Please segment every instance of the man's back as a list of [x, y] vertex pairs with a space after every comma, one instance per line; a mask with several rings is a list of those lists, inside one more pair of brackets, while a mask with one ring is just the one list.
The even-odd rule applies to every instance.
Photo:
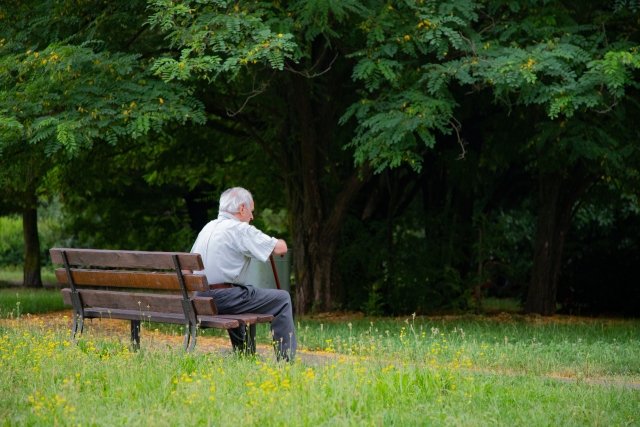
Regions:
[[246, 283], [250, 259], [254, 258], [263, 262], [267, 261], [278, 240], [268, 236], [246, 222], [241, 222], [231, 214], [222, 211], [217, 219], [208, 223], [199, 234], [190, 252], [201, 254], [205, 267], [202, 273], [206, 275], [209, 283], [229, 283], [242, 284]]

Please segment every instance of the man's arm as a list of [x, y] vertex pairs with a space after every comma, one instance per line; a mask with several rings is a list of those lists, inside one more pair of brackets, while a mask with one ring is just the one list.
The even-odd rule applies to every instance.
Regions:
[[286, 242], [282, 239], [278, 239], [274, 249], [272, 253], [272, 255], [278, 255], [282, 256], [287, 253], [288, 250]]

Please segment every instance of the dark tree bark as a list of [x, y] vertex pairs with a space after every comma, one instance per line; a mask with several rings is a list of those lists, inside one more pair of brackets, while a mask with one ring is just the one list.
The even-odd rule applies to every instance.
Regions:
[[343, 305], [345, 296], [340, 277], [336, 257], [341, 228], [351, 202], [372, 174], [368, 168], [352, 171], [349, 177], [341, 179], [329, 155], [334, 144], [333, 133], [336, 120], [336, 106], [331, 101], [332, 89], [340, 87], [333, 80], [330, 72], [323, 87], [327, 90], [322, 97], [313, 97], [311, 80], [298, 75], [292, 75], [292, 85], [287, 88], [291, 105], [290, 115], [295, 127], [291, 132], [293, 140], [288, 154], [284, 156], [287, 160], [286, 197], [292, 220], [293, 250], [293, 263], [296, 282], [295, 310], [298, 315], [313, 311], [329, 311]]
[[576, 204], [588, 187], [595, 181], [595, 177], [585, 174], [583, 169], [570, 172], [560, 171], [549, 173], [539, 172], [539, 202], [537, 226], [534, 244], [534, 258], [531, 279], [525, 309], [525, 313], [536, 313], [546, 316], [552, 316], [556, 310], [556, 299], [557, 285], [561, 270], [562, 253], [565, 240], [575, 209]]
[[[342, 225], [350, 203], [367, 180], [370, 173], [367, 169], [362, 179], [356, 171], [345, 183], [343, 190], [339, 192], [331, 205], [316, 205], [305, 195], [312, 193], [318, 182], [308, 182], [308, 187], [293, 189], [298, 186], [296, 182], [288, 182], [287, 189], [288, 205], [291, 209], [293, 230], [293, 261], [296, 286], [295, 310], [299, 315], [313, 310], [318, 311], [327, 311], [335, 309], [344, 303], [344, 291], [340, 278], [336, 254]], [[300, 195], [299, 190], [304, 191]]]
[[27, 197], [27, 203], [23, 208], [22, 214], [23, 224], [23, 230], [25, 250], [24, 270], [23, 268], [24, 277], [23, 286], [39, 288], [43, 287], [41, 276], [40, 244], [39, 240], [37, 220], [37, 200], [34, 191], [30, 191]]

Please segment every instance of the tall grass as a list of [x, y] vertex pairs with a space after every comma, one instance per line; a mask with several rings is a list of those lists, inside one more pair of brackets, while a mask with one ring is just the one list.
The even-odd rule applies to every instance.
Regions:
[[[600, 320], [573, 318], [548, 319], [505, 314], [497, 317], [465, 316], [434, 318], [411, 317], [399, 319], [385, 318], [347, 318], [337, 321], [304, 318], [295, 324], [301, 352], [320, 352], [333, 356], [363, 357], [373, 360], [392, 360], [418, 366], [447, 366], [453, 369], [466, 369], [476, 371], [503, 371], [513, 373], [539, 375], [555, 375], [574, 378], [602, 378], [640, 381], [640, 320]], [[64, 309], [59, 290], [35, 290], [15, 288], [0, 289], [0, 317], [15, 317], [19, 315], [44, 313]], [[184, 331], [181, 326], [143, 322], [142, 347], [150, 331], [179, 335]], [[269, 329], [267, 325], [258, 325], [258, 342], [264, 344], [269, 344]], [[201, 330], [201, 336], [227, 337], [226, 331], [213, 329]]]
[[[592, 378], [640, 381], [640, 320], [615, 321], [569, 318], [560, 323], [522, 316], [489, 318], [470, 315], [438, 319], [420, 317], [403, 319], [378, 318], [331, 321], [304, 319], [296, 323], [300, 353], [320, 353], [332, 356], [364, 357], [368, 360], [393, 360], [418, 366], [446, 366], [453, 369], [461, 369], [576, 378]], [[143, 328], [148, 332], [157, 330], [174, 335], [183, 333], [180, 326], [143, 322]], [[269, 344], [269, 330], [267, 325], [258, 325], [257, 338], [259, 343]], [[206, 329], [201, 335], [227, 337], [226, 331]]]
[[66, 331], [51, 330], [46, 326], [22, 326], [14, 320], [14, 327], [0, 327], [0, 374], [3, 380], [0, 390], [0, 414], [6, 425], [48, 426], [53, 425], [152, 425], [156, 426], [197, 425], [315, 426], [320, 425], [510, 425], [633, 425], [638, 423], [638, 391], [620, 387], [600, 387], [581, 383], [569, 384], [528, 376], [499, 376], [465, 371], [444, 365], [424, 366], [396, 360], [380, 360], [342, 355], [330, 362], [317, 364], [281, 364], [258, 358], [221, 357], [215, 354], [184, 355], [176, 352], [153, 348], [131, 353], [127, 344], [117, 339], [86, 336], [76, 345], [66, 342]]
[[65, 308], [62, 299], [60, 289], [34, 289], [15, 287], [0, 287], [0, 318], [12, 318], [19, 317], [26, 314], [39, 314], [62, 310]]
[[364, 319], [350, 322], [310, 323], [299, 325], [298, 337], [305, 350], [341, 354], [349, 354], [379, 359], [391, 359], [423, 365], [448, 366], [466, 366], [475, 370], [488, 371], [502, 371], [538, 375], [558, 375], [576, 378], [600, 377], [640, 381], [640, 320], [612, 321], [575, 318], [573, 322], [558, 323], [537, 318], [527, 318], [523, 316], [510, 316], [506, 318], [487, 318], [472, 315], [438, 319], [421, 318], [391, 319]]

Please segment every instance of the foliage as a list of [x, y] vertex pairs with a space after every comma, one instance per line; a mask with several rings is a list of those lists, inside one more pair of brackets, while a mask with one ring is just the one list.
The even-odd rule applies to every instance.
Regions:
[[[348, 177], [362, 164], [378, 174], [354, 199], [347, 224], [342, 229], [340, 264], [349, 307], [377, 314], [467, 308], [470, 285], [487, 278], [525, 285], [531, 275], [539, 178], [555, 172], [565, 181], [582, 180], [594, 188], [610, 185], [629, 195], [638, 190], [638, 61], [637, 0], [488, 0], [395, 0], [384, 2], [310, 0], [267, 2], [215, 0], [158, 0], [146, 1], [10, 2], [0, 10], [0, 149], [1, 213], [17, 212], [27, 189], [42, 197], [59, 192], [65, 206], [65, 225], [75, 238], [69, 244], [142, 249], [188, 249], [195, 233], [217, 213], [217, 196], [230, 185], [244, 185], [255, 193], [259, 211], [270, 209], [255, 223], [266, 231], [306, 241], [327, 222]], [[597, 264], [579, 245], [597, 236], [603, 251], [623, 223], [635, 230], [629, 217], [602, 208], [616, 198], [611, 193], [588, 206], [599, 213], [599, 223], [579, 224], [567, 237], [566, 271]], [[325, 214], [316, 225], [295, 206], [307, 206]], [[310, 170], [319, 184], [314, 190], [304, 186]], [[293, 232], [300, 218], [313, 229]], [[478, 262], [485, 266], [482, 278], [476, 275]], [[607, 259], [613, 261], [621, 252], [610, 250]], [[307, 201], [317, 191], [322, 196], [312, 203]]]
[[460, 31], [478, 18], [477, 13], [478, 3], [467, 0], [458, 0], [451, 2], [407, 2], [401, 1], [389, 3], [387, 7], [369, 10], [360, 28], [366, 35], [366, 45], [352, 55], [358, 61], [352, 73], [355, 80], [364, 80], [367, 91], [361, 91], [361, 100], [351, 105], [341, 119], [342, 124], [354, 116], [359, 120], [355, 136], [349, 145], [356, 147], [355, 158], [357, 163], [371, 162], [378, 173], [387, 167], [394, 168], [406, 162], [419, 171], [422, 163], [420, 139], [429, 149], [435, 145], [437, 133], [450, 134], [457, 125], [452, 111], [459, 104], [441, 84], [442, 79], [429, 73], [430, 63], [442, 61], [452, 51], [466, 49]]
[[[205, 126], [188, 126], [172, 129], [172, 137], [157, 138], [152, 144], [136, 140], [124, 141], [114, 147], [102, 145], [57, 168], [52, 176], [59, 181], [56, 185], [65, 189], [63, 195], [65, 202], [63, 209], [65, 229], [77, 238], [72, 244], [99, 248], [190, 251], [196, 235], [207, 222], [217, 217], [219, 194], [227, 187], [244, 184], [256, 197], [256, 210], [263, 213], [267, 206], [278, 207], [282, 196], [274, 186], [260, 151], [249, 143], [230, 152], [237, 142]], [[286, 236], [286, 216], [282, 211], [273, 219], [266, 212], [267, 217], [256, 216], [257, 225], [270, 232]]]
[[[607, 313], [628, 316], [639, 316], [640, 309], [636, 303], [640, 294], [640, 289], [632, 284], [639, 260], [639, 249], [635, 239], [631, 237], [640, 232], [640, 214], [636, 195], [624, 194], [620, 196], [617, 190], [611, 185], [590, 193], [576, 215], [576, 224], [572, 238], [567, 242], [566, 257], [560, 282], [558, 301], [562, 306], [562, 312], [577, 314], [602, 314]], [[603, 199], [608, 201], [607, 205], [600, 202]]]
[[[473, 247], [476, 254], [474, 261], [483, 265], [483, 275], [480, 279], [482, 284], [500, 292], [500, 288], [507, 294], [518, 297], [523, 297], [522, 290], [528, 282], [532, 264], [531, 249], [535, 232], [535, 220], [529, 207], [525, 205], [518, 208], [506, 211], [496, 208], [488, 218], [481, 215], [474, 225], [477, 230], [482, 229], [482, 244], [478, 240]], [[481, 258], [478, 252], [480, 248]]]
[[[153, 67], [168, 81], [174, 78], [186, 79], [193, 75], [213, 80], [224, 71], [234, 77], [238, 72], [238, 64], [248, 64], [249, 74], [260, 64], [282, 71], [286, 57], [296, 61], [311, 57], [311, 42], [321, 35], [327, 48], [335, 41], [359, 43], [347, 57], [357, 59], [353, 72], [354, 81], [364, 80], [362, 99], [347, 109], [340, 122], [344, 124], [355, 114], [360, 125], [352, 145], [358, 146], [366, 142], [368, 149], [356, 148], [357, 163], [371, 162], [378, 172], [389, 166], [394, 167], [407, 160], [418, 169], [421, 157], [410, 151], [417, 147], [415, 135], [432, 148], [435, 142], [433, 129], [449, 133], [452, 111], [456, 104], [446, 91], [425, 94], [423, 81], [416, 82], [416, 78], [421, 75], [419, 62], [428, 55], [444, 59], [448, 50], [463, 49], [463, 41], [457, 30], [469, 20], [477, 20], [476, 3], [468, 0], [459, 0], [436, 7], [435, 1], [425, 3], [393, 2], [381, 8], [355, 1], [345, 3], [308, 1], [270, 5], [248, 2], [233, 3], [225, 1], [189, 2], [171, 2], [163, 0], [151, 2], [156, 13], [150, 20], [151, 24], [161, 25], [173, 45], [182, 49], [180, 59], [160, 58]], [[329, 17], [333, 17], [338, 25], [348, 19], [366, 33], [366, 38], [354, 39], [351, 29], [340, 32], [331, 26]], [[278, 59], [264, 59], [275, 49]], [[459, 11], [459, 16], [451, 16], [451, 10]], [[370, 100], [367, 91], [375, 92]], [[216, 15], [215, 10], [226, 13]]]
[[2, 113], [3, 127], [2, 139], [5, 144], [23, 140], [30, 144], [45, 143], [44, 152], [49, 155], [63, 149], [71, 156], [77, 155], [80, 149], [92, 147], [96, 138], [114, 144], [118, 139], [126, 136], [134, 138], [145, 135], [152, 129], [161, 134], [161, 125], [170, 120], [179, 120], [184, 123], [190, 116], [197, 122], [204, 122], [204, 117], [199, 110], [199, 104], [192, 98], [182, 96], [185, 90], [179, 86], [172, 90], [163, 83], [149, 77], [145, 72], [146, 65], [138, 62], [140, 56], [94, 51], [87, 43], [80, 46], [55, 43], [38, 52], [30, 50], [24, 53], [0, 56], [0, 78], [3, 83], [0, 99], [4, 109]]
[[193, 74], [209, 80], [215, 80], [223, 72], [230, 80], [247, 64], [256, 64], [282, 70], [285, 58], [292, 58], [295, 45], [291, 40], [293, 35], [272, 32], [272, 24], [284, 25], [276, 19], [272, 4], [264, 2], [246, 2], [240, 3], [228, 0], [217, 0], [174, 2], [169, 0], [152, 0], [149, 5], [155, 12], [149, 19], [150, 24], [159, 26], [163, 31], [167, 32], [170, 46], [181, 49], [180, 59], [168, 57], [159, 58], [153, 65], [153, 70], [167, 82], [174, 79], [185, 80]]
[[[205, 119], [201, 104], [190, 95], [190, 90], [184, 86], [167, 84], [149, 74], [148, 63], [141, 54], [121, 52], [139, 36], [140, 31], [125, 45], [117, 42], [128, 36], [127, 31], [119, 31], [107, 26], [107, 32], [97, 31], [98, 21], [106, 16], [109, 8], [106, 3], [90, 2], [81, 7], [70, 2], [45, 1], [17, 2], [11, 1], [2, 3], [0, 11], [0, 29], [5, 37], [0, 42], [0, 184], [0, 198], [10, 213], [22, 210], [28, 218], [35, 218], [38, 197], [49, 197], [61, 190], [51, 176], [58, 165], [101, 143], [113, 145], [125, 139], [147, 139], [154, 135], [163, 134], [163, 126], [171, 121], [204, 123]], [[36, 250], [25, 250], [25, 285], [40, 286], [38, 269], [37, 232], [35, 221], [27, 221], [24, 225], [25, 246]], [[125, 28], [138, 18], [135, 14], [125, 17], [117, 28]], [[135, 8], [135, 2], [116, 2], [116, 7], [129, 3], [124, 9]], [[98, 34], [104, 36], [104, 41], [97, 39]]]
[[415, 312], [419, 314], [430, 313], [440, 309], [459, 310], [467, 308], [469, 296], [464, 279], [456, 267], [468, 262], [462, 250], [466, 229], [452, 227], [444, 214], [430, 215], [419, 210], [419, 198], [407, 213], [393, 222], [373, 220], [363, 223], [351, 217], [343, 229], [343, 246], [339, 254], [343, 276], [349, 297], [349, 310], [362, 310], [371, 315], [391, 314], [400, 315]]
[[[352, 144], [357, 147], [356, 162], [372, 161], [380, 169], [398, 166], [401, 161], [409, 162], [416, 170], [420, 169], [421, 159], [414, 151], [419, 148], [411, 138], [417, 133], [431, 147], [434, 140], [419, 129], [437, 128], [446, 133], [451, 131], [444, 128], [450, 120], [457, 133], [459, 126], [451, 117], [457, 104], [451, 90], [454, 82], [479, 90], [486, 88], [492, 90], [497, 101], [509, 108], [518, 105], [538, 105], [544, 108], [550, 120], [562, 117], [562, 124], [579, 112], [587, 112], [591, 115], [606, 114], [625, 97], [629, 88], [638, 88], [638, 71], [640, 67], [639, 42], [626, 22], [635, 19], [627, 13], [615, 14], [607, 10], [607, 2], [593, 2], [594, 11], [587, 12], [581, 3], [557, 1], [508, 2], [497, 0], [483, 4], [468, 2], [427, 2], [425, 7], [403, 5], [371, 20], [364, 30], [368, 35], [367, 49], [358, 52], [359, 62], [354, 70], [354, 78], [369, 79], [367, 86], [372, 91], [385, 82], [384, 90], [376, 90], [372, 99], [366, 98], [351, 107], [343, 121], [357, 112], [359, 121], [358, 133]], [[389, 25], [389, 17], [407, 9], [413, 13], [407, 13], [396, 20], [403, 24]], [[604, 144], [589, 149], [594, 157]], [[374, 62], [381, 68], [374, 79]], [[435, 58], [423, 54], [434, 53]]]
[[16, 217], [0, 217], [0, 263], [2, 266], [11, 265], [22, 265], [24, 254], [24, 245], [22, 233], [22, 222], [20, 218]]
[[[69, 242], [69, 236], [63, 229], [63, 225], [64, 219], [60, 210], [60, 203], [55, 200], [46, 204], [39, 210], [38, 224], [38, 228], [41, 251], [41, 260], [43, 266], [51, 266], [51, 262], [49, 251], [50, 247], [63, 246], [67, 246], [72, 242]], [[22, 218], [15, 216], [4, 216], [0, 217], [0, 268], [22, 266], [24, 262], [24, 245], [22, 223]]]
[[[25, 200], [34, 199], [34, 192], [48, 197], [57, 190], [51, 183], [42, 182], [57, 162], [77, 156], [84, 149], [91, 149], [96, 142], [114, 144], [119, 140], [151, 137], [148, 133], [163, 134], [162, 126], [175, 119], [183, 124], [189, 120], [201, 123], [205, 120], [200, 103], [191, 96], [188, 88], [178, 85], [167, 85], [149, 74], [148, 61], [139, 54], [122, 52], [117, 49], [125, 46], [120, 41], [125, 37], [138, 17], [130, 11], [140, 7], [140, 2], [119, 2], [106, 7], [100, 2], [89, 2], [82, 7], [68, 2], [45, 1], [26, 4], [4, 4], [0, 12], [0, 30], [8, 36], [0, 41], [0, 162], [3, 166], [0, 175], [4, 190], [3, 199]], [[126, 31], [117, 32], [112, 26], [99, 27], [99, 20], [104, 18], [107, 23], [115, 17]]]

